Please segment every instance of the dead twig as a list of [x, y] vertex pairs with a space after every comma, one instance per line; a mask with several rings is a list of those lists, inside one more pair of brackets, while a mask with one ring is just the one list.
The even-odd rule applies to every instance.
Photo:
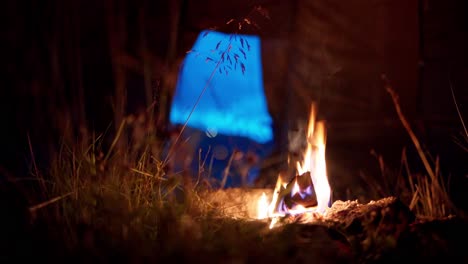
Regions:
[[454, 92], [451, 80], [451, 78], [449, 78], [449, 80], [450, 88], [453, 100], [458, 114], [462, 125], [464, 129], [465, 135], [468, 139], [468, 131], [466, 126], [464, 122], [464, 120], [459, 109]]
[[104, 164], [107, 161], [113, 149], [117, 143], [122, 133], [124, 126], [127, 121], [125, 118], [124, 118], [121, 123], [117, 132], [117, 134], [114, 139], [104, 159], [103, 160]]
[[223, 172], [223, 178], [221, 184], [221, 189], [223, 189], [226, 183], [228, 175], [229, 175], [230, 168], [234, 157], [237, 153], [237, 150], [234, 150], [230, 158], [226, 167]]
[[399, 102], [399, 97], [390, 85], [390, 84], [386, 76], [381, 76], [386, 83], [386, 89], [392, 98], [394, 106], [398, 115], [400, 120], [408, 133], [416, 148], [425, 168], [431, 179], [435, 179], [436, 178], [433, 170], [429, 163], [429, 162], [423, 150], [419, 141], [406, 118], [403, 114]]
[[142, 171], [134, 168], [130, 168], [130, 170], [134, 172], [142, 175], [145, 176], [152, 178], [154, 178], [160, 180], [167, 181], [167, 179], [159, 176], [157, 174], [153, 174]]
[[43, 208], [62, 199], [67, 197], [75, 193], [75, 191], [73, 191], [68, 193], [54, 198], [39, 204], [31, 207], [29, 209], [30, 212], [33, 213], [39, 209]]

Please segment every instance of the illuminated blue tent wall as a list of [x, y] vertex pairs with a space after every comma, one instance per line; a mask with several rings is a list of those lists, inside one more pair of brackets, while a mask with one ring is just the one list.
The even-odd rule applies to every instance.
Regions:
[[[184, 124], [206, 85], [204, 93], [188, 121], [187, 126], [202, 131], [213, 131], [221, 136], [241, 137], [259, 144], [269, 144], [273, 141], [272, 119], [268, 111], [266, 99], [264, 94], [260, 42], [259, 37], [248, 35], [234, 35], [211, 31], [201, 32], [192, 49], [187, 55], [180, 71], [175, 93], [172, 102], [170, 113], [170, 123], [177, 125]], [[202, 147], [210, 142], [200, 143]]]

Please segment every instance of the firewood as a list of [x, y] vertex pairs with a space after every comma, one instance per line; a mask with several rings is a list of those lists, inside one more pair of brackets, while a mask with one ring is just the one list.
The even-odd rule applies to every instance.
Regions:
[[[287, 192], [284, 192], [283, 196], [286, 206], [290, 209], [292, 209], [294, 205], [301, 205], [305, 207], [312, 207], [317, 205], [317, 199], [314, 187], [309, 172], [307, 172], [302, 175], [294, 177], [288, 184], [286, 188]], [[296, 182], [300, 189], [302, 193], [296, 193], [292, 196], [292, 190]], [[311, 193], [305, 193], [305, 190], [307, 190]]]

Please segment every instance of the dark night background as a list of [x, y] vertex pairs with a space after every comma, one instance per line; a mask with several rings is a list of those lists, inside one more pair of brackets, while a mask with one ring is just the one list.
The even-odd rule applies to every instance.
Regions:
[[61, 139], [74, 140], [91, 131], [114, 133], [116, 125], [126, 115], [139, 112], [156, 101], [157, 122], [163, 132], [167, 122], [168, 106], [174, 87], [178, 66], [201, 30], [214, 27], [222, 31], [235, 32], [224, 24], [231, 18], [241, 18], [260, 5], [269, 12], [269, 18], [257, 14], [252, 18], [261, 26], [260, 31], [247, 28], [245, 33], [257, 33], [262, 39], [265, 91], [275, 126], [275, 156], [287, 152], [287, 132], [296, 128], [297, 121], [307, 119], [309, 101], [320, 100], [319, 117], [327, 119], [329, 130], [327, 145], [328, 165], [332, 185], [343, 199], [345, 190], [353, 183], [362, 181], [358, 172], [378, 173], [377, 162], [369, 153], [372, 148], [382, 154], [392, 168], [398, 169], [403, 147], [407, 147], [412, 168], [416, 171], [423, 171], [410, 140], [400, 122], [380, 77], [384, 72], [400, 96], [402, 107], [418, 136], [434, 156], [439, 154], [444, 175], [451, 175], [451, 189], [456, 204], [466, 209], [468, 152], [455, 144], [453, 136], [463, 141], [463, 130], [450, 90], [451, 81], [462, 116], [468, 121], [468, 2], [463, 0], [393, 0], [348, 1], [324, 0], [285, 1], [279, 0], [238, 1], [188, 0], [166, 1], [89, 0], [75, 1], [5, 1], [2, 5], [2, 57], [0, 163], [0, 174], [18, 177], [26, 177], [33, 168], [28, 143], [29, 135], [38, 165], [43, 171], [47, 169], [49, 160], [55, 153]]

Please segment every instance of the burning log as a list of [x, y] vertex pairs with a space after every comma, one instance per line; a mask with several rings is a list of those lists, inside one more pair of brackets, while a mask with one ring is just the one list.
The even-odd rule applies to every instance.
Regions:
[[317, 199], [313, 183], [310, 176], [310, 172], [307, 172], [299, 176], [294, 177], [280, 192], [278, 196], [278, 201], [284, 201], [284, 205], [286, 210], [290, 210], [294, 208], [299, 205], [304, 207], [304, 208], [317, 206]]

